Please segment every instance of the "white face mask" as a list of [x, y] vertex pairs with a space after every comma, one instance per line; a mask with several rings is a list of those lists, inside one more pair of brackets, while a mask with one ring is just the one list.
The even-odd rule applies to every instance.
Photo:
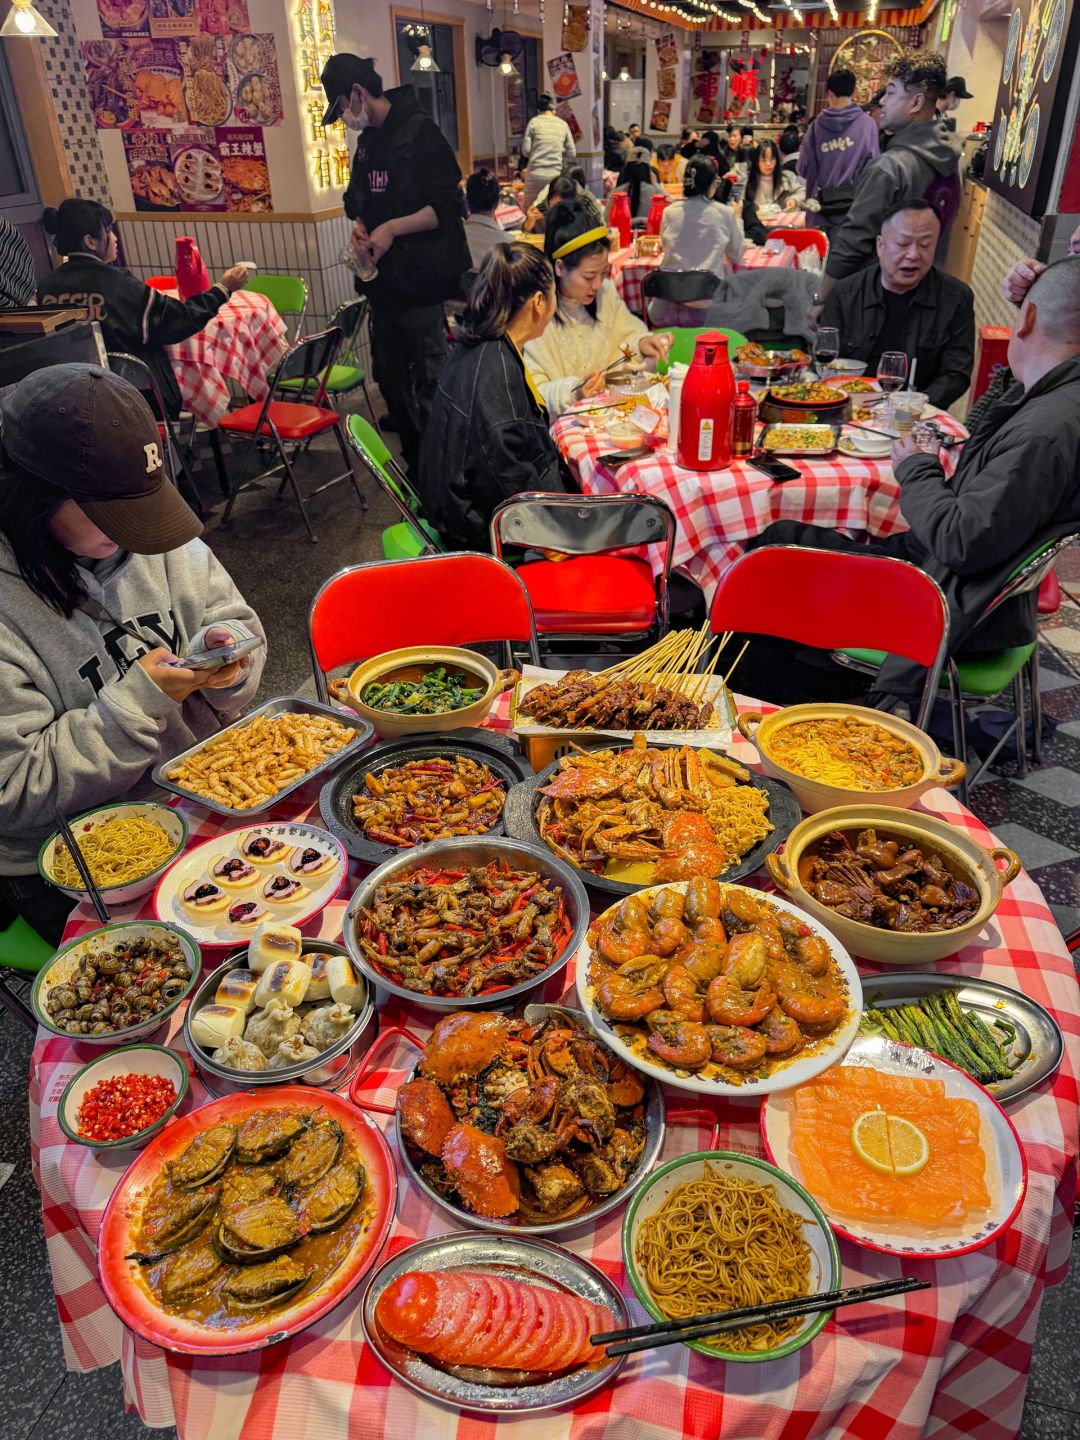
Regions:
[[347, 129], [358, 132], [365, 128], [363, 115], [359, 116], [354, 115], [351, 108], [346, 107], [341, 114], [340, 119]]

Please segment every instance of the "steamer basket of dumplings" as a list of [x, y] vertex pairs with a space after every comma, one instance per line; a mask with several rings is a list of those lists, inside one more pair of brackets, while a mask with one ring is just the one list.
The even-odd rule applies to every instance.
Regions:
[[378, 1032], [378, 1018], [371, 988], [342, 945], [304, 937], [293, 927], [269, 920], [258, 928], [248, 949], [237, 951], [203, 980], [191, 998], [184, 1017], [184, 1039], [202, 1081], [215, 1097], [264, 1086], [299, 1084], [335, 1090], [348, 1084]]

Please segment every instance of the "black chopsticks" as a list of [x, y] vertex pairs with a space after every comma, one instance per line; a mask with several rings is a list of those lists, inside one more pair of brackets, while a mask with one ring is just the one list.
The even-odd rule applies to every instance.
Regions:
[[111, 917], [70, 826], [58, 807], [54, 805], [54, 814], [61, 835], [74, 861], [96, 911], [100, 922], [104, 925], [110, 923]]
[[888, 1298], [929, 1288], [930, 1281], [905, 1276], [898, 1280], [884, 1281], [797, 1298], [699, 1316], [624, 1328], [592, 1335], [589, 1340], [594, 1346], [607, 1345], [606, 1355], [611, 1358], [644, 1350], [700, 1339], [756, 1323], [783, 1320], [823, 1310]]

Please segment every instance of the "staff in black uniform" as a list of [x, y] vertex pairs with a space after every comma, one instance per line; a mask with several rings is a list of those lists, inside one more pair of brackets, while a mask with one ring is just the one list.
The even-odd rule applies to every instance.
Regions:
[[446, 353], [445, 301], [455, 297], [470, 262], [464, 227], [460, 172], [454, 153], [440, 129], [421, 107], [411, 85], [386, 90], [372, 60], [345, 53], [331, 56], [320, 76], [328, 101], [324, 125], [338, 120], [361, 131], [344, 200], [345, 213], [353, 220], [354, 245], [365, 249], [379, 269], [376, 279], [356, 287], [372, 301], [374, 375], [399, 433], [406, 464], [413, 465]]

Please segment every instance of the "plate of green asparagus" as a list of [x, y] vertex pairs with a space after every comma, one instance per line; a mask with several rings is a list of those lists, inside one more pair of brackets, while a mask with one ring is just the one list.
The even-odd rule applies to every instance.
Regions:
[[1056, 1072], [1064, 1053], [1061, 1028], [1047, 1010], [1017, 990], [978, 978], [915, 972], [898, 972], [863, 978], [865, 1007], [859, 1033], [883, 1036], [928, 1049], [960, 1067], [980, 1083], [1001, 1103], [1013, 1100]]

